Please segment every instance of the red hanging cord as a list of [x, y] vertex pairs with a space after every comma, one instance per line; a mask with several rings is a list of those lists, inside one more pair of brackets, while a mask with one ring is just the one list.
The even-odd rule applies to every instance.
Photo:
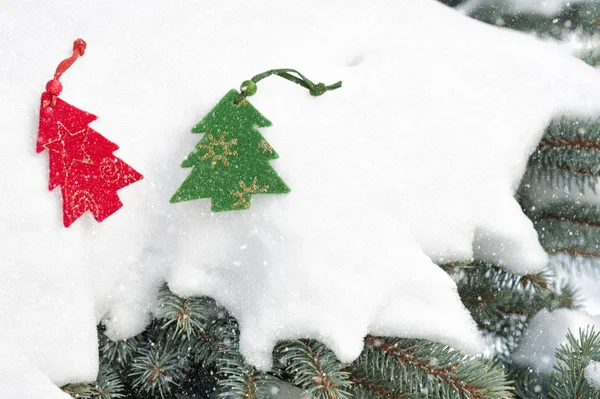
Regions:
[[50, 106], [54, 107], [56, 103], [56, 99], [58, 95], [62, 92], [62, 84], [59, 79], [66, 70], [75, 62], [77, 58], [84, 55], [86, 48], [87, 44], [84, 40], [79, 38], [80, 39], [75, 40], [73, 47], [73, 52], [72, 56], [61, 61], [57, 67], [54, 75], [54, 79], [49, 81], [46, 86], [46, 91], [52, 95], [52, 98]]

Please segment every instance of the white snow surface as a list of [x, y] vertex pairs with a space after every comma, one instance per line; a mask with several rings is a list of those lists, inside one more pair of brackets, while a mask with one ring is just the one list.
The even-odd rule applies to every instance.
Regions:
[[540, 311], [530, 322], [525, 332], [524, 338], [516, 352], [512, 355], [515, 363], [525, 366], [528, 366], [537, 371], [543, 373], [550, 374], [556, 361], [554, 356], [556, 348], [560, 345], [567, 342], [567, 334], [569, 330], [576, 335], [579, 333], [579, 329], [585, 329], [589, 327], [595, 327], [596, 331], [600, 328], [600, 316], [591, 316], [588, 312], [565, 309], [561, 309], [551, 312], [544, 310]]
[[[54, 383], [47, 376], [40, 372], [24, 358], [18, 354], [13, 352], [9, 349], [2, 347], [0, 350], [0, 355], [3, 360], [0, 364], [0, 388], [2, 388], [2, 399], [71, 399], [71, 396], [58, 389]], [[88, 359], [86, 363], [93, 364]]]
[[558, 14], [566, 8], [575, 4], [585, 2], [592, 3], [599, 0], [470, 0], [460, 6], [462, 10], [468, 12], [482, 6], [490, 6], [499, 5], [507, 8], [512, 12], [525, 12], [530, 13], [543, 14], [550, 17]]
[[[345, 362], [358, 356], [365, 333], [430, 338], [472, 353], [481, 349], [476, 329], [457, 294], [454, 282], [433, 263], [474, 258], [494, 261], [520, 273], [540, 271], [548, 261], [531, 224], [512, 197], [530, 155], [551, 117], [568, 111], [587, 115], [600, 114], [600, 77], [596, 71], [552, 46], [522, 35], [481, 24], [435, 2], [282, 1], [244, 2], [97, 2], [85, 1], [44, 4], [28, 1], [7, 3], [0, 14], [0, 105], [5, 111], [0, 119], [0, 170], [5, 194], [0, 197], [0, 240], [2, 247], [0, 290], [0, 350], [14, 348], [42, 391], [50, 378], [56, 385], [95, 379], [97, 370], [96, 322], [103, 321], [111, 338], [124, 338], [142, 331], [153, 308], [156, 289], [163, 280], [179, 295], [212, 295], [240, 321], [242, 351], [248, 361], [263, 369], [270, 367], [272, 345], [279, 339], [310, 336], [324, 341]], [[316, 81], [330, 83], [343, 79], [343, 88], [316, 99], [289, 82], [271, 78], [260, 83], [252, 103], [275, 125], [262, 131], [281, 157], [272, 164], [293, 191], [286, 195], [254, 195], [249, 211], [211, 214], [209, 199], [171, 205], [168, 200], [190, 171], [178, 166], [201, 137], [188, 132], [228, 90], [255, 74], [276, 67], [294, 67]], [[122, 147], [116, 154], [145, 175], [145, 179], [118, 192], [125, 206], [100, 225], [87, 215], [67, 230], [61, 224], [60, 191], [47, 192], [47, 154], [35, 154], [39, 97], [59, 61], [69, 55], [73, 40], [80, 36], [88, 42], [87, 52], [63, 77], [63, 100], [99, 116], [93, 127]]]
[[591, 361], [585, 369], [584, 375], [589, 384], [596, 387], [596, 388], [600, 389], [600, 362], [596, 361]]

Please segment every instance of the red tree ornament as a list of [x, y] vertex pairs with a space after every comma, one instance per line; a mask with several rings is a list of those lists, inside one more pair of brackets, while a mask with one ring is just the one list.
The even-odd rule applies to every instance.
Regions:
[[116, 191], [143, 178], [143, 176], [112, 153], [120, 148], [87, 125], [98, 118], [94, 115], [83, 111], [57, 98], [62, 91], [61, 76], [86, 49], [86, 43], [81, 39], [77, 39], [74, 44], [72, 56], [62, 61], [57, 68], [53, 79], [48, 82], [41, 99], [37, 152], [49, 150], [49, 190], [61, 185], [64, 224], [67, 228], [86, 211], [90, 211], [99, 223], [123, 206]]

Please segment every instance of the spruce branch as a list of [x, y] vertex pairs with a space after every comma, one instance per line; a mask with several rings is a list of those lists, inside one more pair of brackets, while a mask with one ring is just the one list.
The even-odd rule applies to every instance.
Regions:
[[[191, 324], [189, 336], [183, 323], [178, 327], [176, 322], [171, 322], [166, 329], [164, 324], [174, 319], [184, 320], [172, 310], [182, 309], [182, 302], [169, 295], [163, 295], [170, 302], [162, 308], [174, 307], [162, 314], [166, 317], [152, 323], [144, 333], [120, 347], [115, 343], [107, 343], [101, 347], [114, 355], [101, 357], [105, 363], [115, 365], [115, 359], [126, 358], [138, 342], [133, 357], [125, 366], [127, 371], [126, 391], [131, 398], [170, 398], [177, 394], [190, 397], [206, 379], [193, 377], [212, 374], [206, 367], [215, 367], [218, 385], [225, 391], [221, 395], [243, 399], [273, 398], [279, 391], [280, 382], [277, 376], [290, 381], [322, 399], [373, 398], [497, 398], [510, 397], [510, 389], [501, 370], [484, 362], [463, 355], [445, 346], [425, 341], [370, 337], [365, 340], [366, 347], [360, 359], [352, 364], [341, 364], [326, 346], [313, 340], [304, 339], [280, 343], [276, 350], [276, 361], [284, 365], [270, 373], [263, 373], [246, 364], [238, 349], [239, 330], [236, 321], [212, 300], [202, 302], [206, 308], [200, 324]], [[534, 276], [519, 281], [508, 275], [496, 274], [497, 280], [507, 282], [523, 289], [541, 289], [545, 280]], [[387, 357], [386, 369], [380, 362]], [[176, 327], [180, 333], [172, 334]]]
[[581, 59], [588, 64], [595, 67], [600, 67], [600, 47], [590, 49], [582, 53], [580, 56]]
[[218, 395], [222, 398], [249, 399], [270, 399], [275, 397], [280, 391], [280, 381], [275, 377], [267, 373], [261, 372], [257, 370], [252, 366], [246, 364], [243, 359], [236, 345], [232, 345], [219, 352], [219, 357], [217, 361], [217, 373], [221, 378], [218, 382], [219, 386], [229, 391]]
[[[597, 138], [594, 139], [581, 136], [585, 133], [578, 126], [584, 123], [579, 121], [575, 122], [571, 120], [564, 119], [564, 122], [557, 122], [559, 123], [563, 123], [562, 129], [565, 125], [570, 127], [573, 124], [578, 127], [579, 136], [571, 137], [561, 137], [561, 135], [567, 133], [559, 129], [559, 134], [551, 135], [549, 131], [547, 136], [541, 140], [537, 150], [541, 151], [554, 149], [561, 150], [591, 150], [600, 151], [600, 144]], [[592, 126], [599, 124], [596, 120]], [[592, 122], [588, 120], [587, 124], [592, 124]]]
[[132, 387], [142, 393], [149, 394], [153, 396], [159, 395], [163, 399], [167, 398], [174, 388], [177, 387], [185, 374], [185, 365], [180, 362], [179, 353], [168, 345], [158, 345], [154, 344], [147, 347], [140, 348], [131, 366], [132, 370], [129, 375], [133, 381]]
[[139, 342], [139, 337], [135, 337], [117, 341], [110, 340], [103, 332], [99, 331], [99, 345], [101, 361], [108, 366], [114, 367], [120, 370], [124, 369], [131, 361], [135, 353], [136, 353]]
[[590, 258], [600, 258], [600, 252], [590, 251], [583, 249], [579, 248], [557, 247], [553, 248], [549, 248], [549, 252], [553, 254], [565, 254], [577, 257]]
[[564, 253], [574, 256], [580, 256], [590, 258], [600, 257], [600, 206], [589, 204], [575, 204], [571, 202], [558, 202], [529, 213], [533, 221], [542, 245], [549, 253]]
[[402, 392], [394, 392], [382, 387], [388, 384], [387, 381], [375, 380], [372, 375], [370, 379], [361, 375], [360, 371], [357, 369], [348, 376], [353, 385], [352, 390], [352, 397], [356, 399], [419, 399], [425, 396], [416, 394], [410, 394]]
[[195, 358], [195, 362], [203, 364], [204, 366], [215, 365], [222, 351], [226, 351], [232, 347], [237, 348], [239, 336], [239, 328], [236, 320], [228, 314], [226, 310], [218, 305], [213, 300], [214, 306], [211, 310], [211, 316], [206, 324], [203, 332], [198, 331], [195, 339], [196, 345]]
[[179, 353], [187, 355], [187, 356], [193, 364], [200, 365], [203, 367], [211, 367], [216, 361], [219, 351], [225, 347], [224, 343], [219, 341], [214, 337], [207, 333], [201, 333], [191, 339], [181, 339], [179, 342]]
[[101, 367], [98, 377], [96, 382], [85, 384], [71, 384], [61, 387], [63, 391], [78, 399], [116, 399], [125, 398], [124, 385], [119, 376], [108, 369]]
[[566, 208], [561, 212], [552, 213], [552, 211], [546, 210], [539, 215], [539, 220], [546, 221], [556, 221], [570, 223], [584, 228], [587, 227], [600, 227], [600, 219], [598, 218], [600, 215], [595, 212], [598, 209], [590, 209], [593, 208], [599, 208], [594, 206], [586, 206], [587, 209], [583, 209], [580, 214], [570, 215], [571, 212], [565, 212]]
[[547, 128], [545, 134], [538, 147], [529, 160], [528, 169], [526, 173], [528, 177], [538, 181], [547, 181], [557, 185], [565, 184], [570, 187], [574, 184], [583, 192], [587, 187], [595, 191], [595, 185], [600, 172], [600, 119], [563, 118], [552, 120]]
[[528, 367], [522, 367], [511, 364], [506, 366], [510, 379], [514, 381], [515, 395], [517, 398], [528, 399], [547, 399], [548, 394], [551, 390], [551, 386], [553, 382], [551, 376], [541, 373], [536, 372]]
[[530, 275], [517, 275], [487, 262], [474, 262], [475, 268], [470, 268], [462, 271], [457, 283], [460, 296], [463, 302], [481, 325], [488, 324], [485, 320], [493, 320], [498, 316], [522, 315], [527, 317], [531, 317], [544, 307], [553, 308], [556, 291], [552, 290], [553, 286], [552, 276], [546, 272]]
[[[599, 28], [597, 17], [600, 13], [600, 8], [594, 0], [567, 3], [559, 12], [545, 15], [543, 13], [515, 8], [516, 3], [507, 1], [485, 2], [475, 3], [475, 8], [469, 7], [470, 16], [484, 22], [534, 34], [542, 38], [552, 38], [558, 40], [571, 40], [575, 38], [577, 42], [594, 42], [597, 37]], [[456, 6], [467, 0], [439, 0], [449, 5]]]
[[540, 209], [536, 212], [530, 212], [535, 221], [546, 221], [550, 220], [555, 221], [566, 222], [579, 227], [596, 227], [600, 228], [600, 206], [591, 204], [578, 203], [562, 201], [561, 202], [553, 203]]
[[545, 272], [533, 275], [522, 276], [511, 273], [492, 264], [484, 262], [473, 262], [474, 267], [466, 268], [460, 271], [457, 286], [460, 297], [480, 329], [485, 330], [494, 340], [498, 359], [509, 363], [511, 354], [516, 348], [522, 337], [529, 320], [542, 309], [554, 310], [560, 308], [575, 308], [577, 304], [575, 293], [568, 285], [558, 286], [549, 273]]
[[584, 371], [591, 360], [600, 361], [600, 332], [596, 332], [593, 328], [579, 329], [578, 337], [575, 337], [570, 330], [567, 335], [567, 343], [560, 345], [555, 354], [557, 361], [554, 367], [552, 377], [555, 382], [552, 386], [552, 398], [563, 399], [598, 399], [600, 396], [600, 390], [589, 384], [584, 375]]
[[332, 351], [323, 344], [317, 341], [306, 339], [286, 341], [279, 344], [275, 352], [280, 363], [284, 365], [286, 373], [292, 377], [291, 383], [305, 390], [318, 399], [347, 399], [350, 395], [348, 388], [350, 387], [349, 373], [344, 370], [344, 366], [336, 357]]
[[451, 275], [455, 275], [463, 270], [467, 269], [471, 269], [477, 267], [473, 258], [468, 260], [464, 260], [453, 262], [446, 263], [438, 265], [443, 270], [447, 273]]
[[159, 305], [156, 312], [156, 318], [163, 320], [162, 329], [171, 329], [174, 337], [184, 334], [189, 338], [197, 331], [203, 332], [209, 315], [208, 308], [212, 305], [207, 298], [201, 297], [182, 298], [174, 294], [164, 284], [159, 293]]
[[162, 321], [161, 329], [171, 336], [166, 340], [178, 342], [179, 352], [187, 355], [194, 364], [200, 364], [207, 367], [215, 363], [218, 352], [226, 347], [226, 343], [237, 339], [238, 331], [237, 322], [220, 306], [210, 297], [196, 297], [182, 298], [174, 294], [164, 284], [159, 295], [159, 304], [156, 317]]
[[468, 357], [444, 345], [422, 340], [378, 337], [369, 336], [365, 340], [365, 348], [359, 359], [350, 366], [351, 379], [361, 381], [361, 389], [366, 389], [369, 380], [375, 381], [376, 385], [393, 395], [425, 395], [429, 398], [444, 398], [452, 399], [467, 398], [472, 399], [509, 398], [513, 397], [504, 373], [501, 368], [473, 357]]

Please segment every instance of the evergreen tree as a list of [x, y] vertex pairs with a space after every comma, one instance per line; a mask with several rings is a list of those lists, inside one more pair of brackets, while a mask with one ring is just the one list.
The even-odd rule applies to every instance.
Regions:
[[[568, 285], [560, 285], [549, 272], [533, 275], [517, 276], [493, 264], [474, 261], [439, 265], [455, 277], [461, 298], [482, 332], [495, 343], [494, 358], [490, 359], [464, 355], [444, 345], [424, 340], [366, 336], [363, 354], [352, 364], [341, 363], [325, 345], [314, 340], [302, 339], [280, 342], [274, 352], [274, 369], [266, 374], [246, 364], [238, 350], [239, 329], [236, 320], [211, 298], [180, 298], [164, 287], [161, 292], [156, 320], [139, 336], [115, 343], [105, 338], [100, 327], [101, 370], [97, 383], [64, 386], [65, 391], [81, 399], [150, 398], [197, 399], [218, 392], [236, 398], [271, 398], [276, 396], [284, 380], [322, 399], [369, 398], [578, 398], [599, 398], [599, 390], [589, 385], [583, 376], [583, 370], [591, 360], [600, 361], [600, 334], [592, 330], [570, 332], [567, 343], [557, 349], [556, 356], [559, 361], [552, 376], [514, 365], [511, 356], [520, 342], [530, 319], [543, 309], [578, 309], [579, 303], [575, 290]], [[541, 186], [566, 187], [583, 192], [595, 189], [595, 182], [600, 173], [600, 120], [561, 118], [551, 122], [537, 150], [530, 159], [526, 174], [516, 195], [524, 211], [533, 221], [543, 245], [550, 255], [560, 254], [594, 259], [600, 256], [600, 207], [573, 202], [564, 202], [540, 207], [532, 194]], [[211, 157], [206, 150], [214, 141], [235, 142], [230, 151], [252, 150], [261, 157], [262, 169], [248, 176], [250, 180], [264, 172], [270, 179], [280, 179], [267, 162], [277, 157], [275, 151], [258, 151], [263, 138], [254, 127], [265, 127], [270, 123], [249, 106], [240, 110], [252, 114], [241, 119], [253, 121], [252, 126], [219, 126], [217, 114], [210, 114], [193, 129], [206, 134], [182, 166], [193, 167], [191, 174], [174, 197], [173, 201], [212, 197], [214, 211], [231, 206], [229, 192], [237, 187], [228, 187], [222, 196], [199, 183], [226, 171], [223, 152]], [[487, 1], [472, 10], [472, 16], [484, 21], [560, 39], [574, 33], [587, 41], [599, 34], [598, 15], [598, 4], [582, 3], [566, 8], [556, 17], [516, 13], [502, 2]], [[593, 49], [579, 55], [593, 65], [600, 59]], [[232, 106], [236, 93], [232, 91], [223, 101]], [[286, 185], [277, 180], [276, 190], [271, 192], [286, 192]], [[461, 6], [462, 0], [444, 0], [448, 5]], [[220, 176], [235, 186], [238, 179]], [[235, 161], [227, 159], [231, 168]], [[245, 134], [249, 142], [241, 141]]]

